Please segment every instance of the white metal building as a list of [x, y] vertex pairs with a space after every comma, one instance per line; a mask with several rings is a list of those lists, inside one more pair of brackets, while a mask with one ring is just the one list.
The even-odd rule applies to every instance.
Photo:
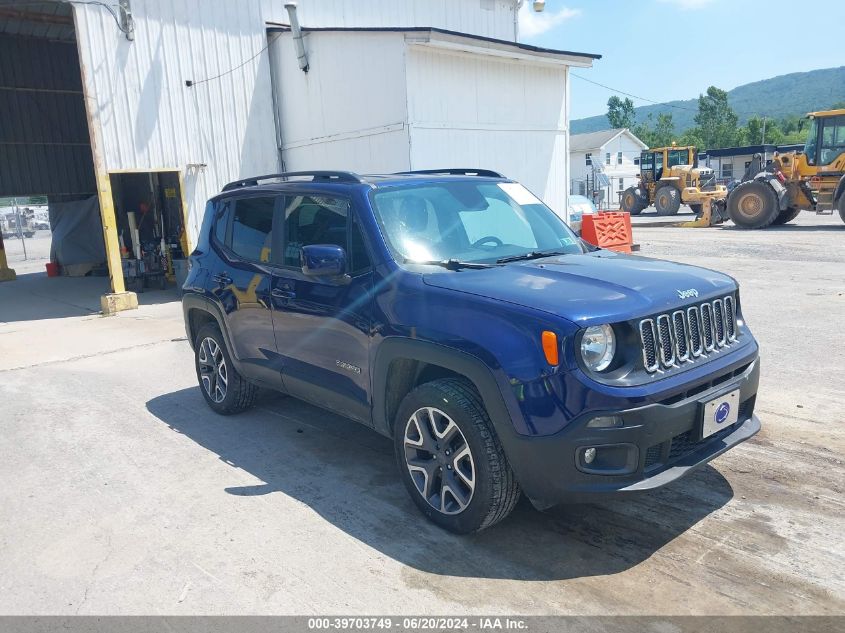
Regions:
[[[570, 139], [571, 193], [590, 196], [593, 191], [599, 191], [603, 208], [614, 208], [619, 206], [621, 193], [627, 188], [637, 184], [639, 177], [639, 163], [640, 153], [649, 147], [632, 133], [628, 128], [573, 135]], [[606, 184], [597, 187], [593, 183], [599, 181], [598, 174], [603, 174], [607, 179]]]
[[293, 171], [321, 166], [331, 169], [352, 169], [365, 174], [445, 167], [481, 167], [496, 170], [524, 183], [556, 210], [566, 210], [567, 83], [569, 66], [589, 66], [592, 59], [581, 55], [551, 51], [432, 28], [417, 28], [345, 30], [341, 29], [307, 30], [310, 72], [300, 71], [289, 30], [279, 32], [280, 42], [271, 47], [271, 68], [277, 92], [282, 152], [285, 168]]
[[707, 150], [703, 157], [703, 163], [714, 170], [718, 183], [727, 184], [735, 180], [741, 180], [755, 155], [760, 153], [763, 166], [771, 163], [775, 154], [804, 149], [802, 145], [787, 145], [779, 146], [769, 144], [765, 145], [759, 145], [712, 149]]
[[[567, 208], [569, 66], [590, 66], [597, 55], [551, 51], [517, 44], [517, 0], [300, 0], [297, 13], [304, 30], [309, 72], [299, 70], [284, 2], [271, 0], [219, 0], [120, 0], [121, 11], [100, 5], [57, 1], [15, 9], [9, 0], [0, 0], [4, 10], [0, 19], [0, 44], [15, 52], [19, 40], [29, 42], [33, 58], [13, 60], [28, 76], [7, 79], [23, 91], [36, 84], [45, 96], [39, 111], [67, 109], [57, 94], [76, 105], [73, 167], [31, 159], [44, 147], [53, 152], [63, 142], [46, 122], [39, 139], [16, 138], [17, 154], [0, 154], [0, 159], [20, 168], [25, 149], [28, 165], [42, 165], [41, 177], [4, 178], [6, 164], [0, 165], [0, 195], [54, 194], [44, 188], [60, 174], [67, 183], [60, 194], [70, 198], [96, 193], [99, 199], [113, 294], [124, 292], [120, 248], [125, 248], [120, 193], [133, 188], [132, 178], [148, 178], [166, 203], [181, 202], [184, 251], [195, 242], [206, 200], [220, 191], [223, 184], [246, 176], [301, 169], [345, 169], [367, 173], [438, 167], [480, 167], [498, 170], [521, 180], [556, 209]], [[59, 57], [76, 69], [77, 79], [55, 71]], [[67, 60], [72, 49], [79, 58]]]

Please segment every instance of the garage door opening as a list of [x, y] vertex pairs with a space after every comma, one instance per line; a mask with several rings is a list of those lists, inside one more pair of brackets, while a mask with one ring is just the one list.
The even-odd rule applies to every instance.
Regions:
[[110, 174], [122, 268], [127, 290], [142, 293], [150, 289], [180, 288], [187, 275], [187, 254], [185, 206], [183, 200], [180, 173], [175, 171], [156, 171], [152, 172], [123, 172]]
[[[94, 164], [71, 4], [62, 2], [22, 3], [2, 1], [0, 5], [0, 160], [0, 228], [5, 239], [0, 248], [0, 279], [11, 280], [22, 275], [47, 274], [46, 264], [53, 259], [65, 258], [68, 273], [74, 276], [102, 275], [104, 290], [108, 283], [103, 234], [99, 211]], [[92, 205], [94, 210], [92, 222], [88, 222], [64, 243], [63, 233], [55, 234], [57, 213], [63, 216], [65, 228], [81, 219], [76, 213]], [[72, 247], [73, 240], [82, 245], [81, 249]]]

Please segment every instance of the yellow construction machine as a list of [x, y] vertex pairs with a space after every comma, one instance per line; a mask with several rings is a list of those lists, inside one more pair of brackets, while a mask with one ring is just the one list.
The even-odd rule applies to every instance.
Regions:
[[646, 150], [641, 153], [640, 162], [640, 180], [637, 186], [626, 189], [621, 196], [621, 209], [636, 216], [652, 204], [656, 207], [657, 214], [663, 216], [676, 214], [681, 204], [688, 204], [696, 213], [701, 214], [705, 200], [709, 200], [715, 205], [721, 205], [728, 195], [726, 187], [715, 184], [715, 173], [710, 167], [698, 167], [698, 152], [695, 147], [687, 146], [681, 147], [674, 146]]
[[845, 109], [809, 113], [811, 123], [804, 151], [776, 154], [770, 164], [764, 166], [759, 155], [754, 158], [741, 183], [732, 190], [727, 200], [727, 211], [734, 224], [743, 229], [758, 229], [787, 223], [795, 218], [801, 210], [809, 210], [821, 214], [837, 212], [845, 222]]

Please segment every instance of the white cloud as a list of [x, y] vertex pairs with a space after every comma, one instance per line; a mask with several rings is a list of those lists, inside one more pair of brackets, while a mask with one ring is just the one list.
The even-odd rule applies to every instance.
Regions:
[[555, 28], [565, 22], [580, 15], [581, 11], [578, 9], [573, 9], [565, 7], [557, 11], [552, 12], [548, 10], [541, 13], [535, 12], [532, 7], [533, 3], [529, 0], [523, 6], [520, 11], [519, 22], [520, 39], [529, 38], [543, 34]]
[[696, 10], [704, 8], [712, 4], [716, 0], [658, 0], [662, 3], [673, 5], [683, 10]]

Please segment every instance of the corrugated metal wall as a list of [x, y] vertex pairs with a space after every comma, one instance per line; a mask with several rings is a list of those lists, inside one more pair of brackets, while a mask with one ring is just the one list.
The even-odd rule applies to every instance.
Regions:
[[449, 167], [479, 167], [497, 170], [524, 183], [559, 213], [566, 213], [568, 184], [567, 166], [566, 67], [543, 60], [512, 60], [485, 54], [483, 46], [473, 53], [450, 51], [415, 43], [419, 35], [399, 32], [348, 32], [316, 32], [307, 35], [311, 69], [306, 76], [298, 67], [289, 31], [281, 34], [273, 50], [271, 62], [281, 125], [283, 154], [287, 169], [296, 170], [323, 168], [346, 169], [366, 173]]
[[413, 44], [409, 49], [407, 77], [412, 169], [464, 166], [494, 169], [524, 184], [560, 214], [566, 213], [568, 184], [567, 163], [566, 71], [564, 66], [536, 63], [515, 62], [485, 55], [443, 51]]
[[[267, 22], [288, 23], [282, 0], [132, 0], [136, 41], [130, 43], [117, 29], [111, 16], [101, 5], [73, 4], [90, 112], [100, 141], [103, 165], [107, 171], [173, 168], [184, 172], [185, 195], [189, 208], [189, 232], [193, 242], [198, 232], [206, 200], [218, 192], [223, 184], [238, 177], [273, 171], [279, 167], [265, 26]], [[513, 39], [513, 2], [505, 0], [299, 0], [300, 14], [304, 26], [432, 26], [509, 39]], [[326, 165], [335, 154], [326, 151], [308, 156], [309, 166]], [[206, 164], [206, 169], [187, 168], [187, 165]], [[286, 99], [298, 99], [281, 87]], [[185, 79], [195, 81], [194, 87], [185, 87]]]
[[[135, 40], [130, 42], [119, 32], [109, 13], [97, 5], [73, 5], [87, 94], [91, 97], [91, 115], [100, 140], [103, 163], [107, 171], [170, 169], [182, 171], [189, 210], [188, 230], [193, 242], [197, 234], [206, 200], [218, 192], [223, 184], [242, 176], [274, 171], [278, 164], [267, 53], [259, 54], [267, 45], [261, 2], [253, 0], [238, 1], [239, 10], [233, 10], [232, 1], [134, 0]], [[186, 79], [196, 83], [187, 88]]]
[[279, 41], [272, 49], [271, 65], [281, 126], [283, 157], [288, 170], [326, 169], [354, 170], [363, 174], [409, 169], [405, 71], [405, 44], [403, 33], [355, 33], [321, 32], [308, 35], [308, 47], [311, 69], [307, 75], [299, 69], [290, 33], [278, 34]]
[[96, 191], [92, 158], [76, 48], [75, 44], [33, 38], [0, 35], [0, 196], [50, 195], [54, 197], [88, 195]]
[[[299, 0], [300, 22], [307, 27], [433, 27], [513, 41], [515, 34], [514, 22], [515, 0]], [[268, 0], [268, 14], [274, 14], [277, 21], [287, 24], [288, 20], [282, 1]]]

